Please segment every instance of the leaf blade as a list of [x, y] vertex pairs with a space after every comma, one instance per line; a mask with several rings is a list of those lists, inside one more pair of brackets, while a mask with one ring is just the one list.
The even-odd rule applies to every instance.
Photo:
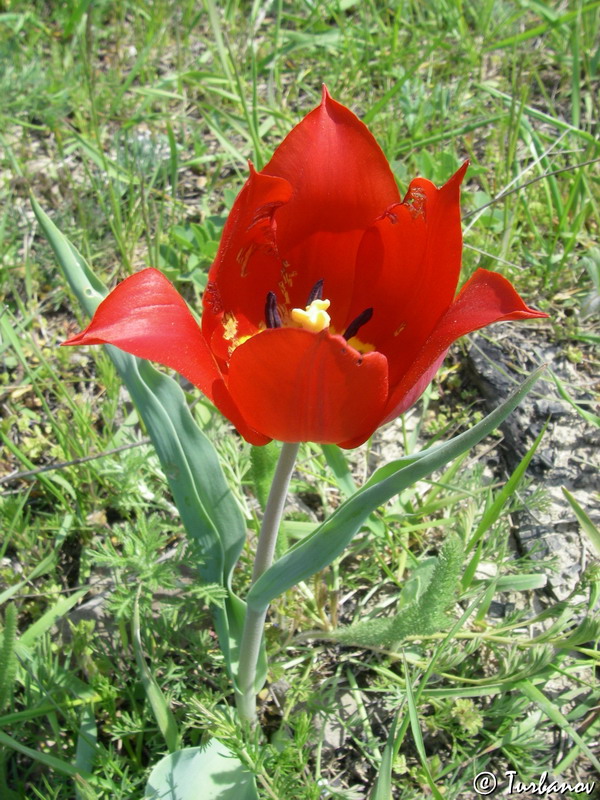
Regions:
[[379, 471], [359, 490], [342, 504], [330, 517], [268, 569], [252, 587], [247, 597], [248, 604], [258, 611], [265, 609], [272, 600], [296, 584], [328, 566], [346, 547], [372, 511], [403, 490], [460, 455], [490, 433], [512, 412], [538, 379], [544, 367], [541, 367], [532, 374], [507, 400], [471, 429], [429, 452], [425, 451], [415, 456], [407, 466], [400, 466], [382, 479], [378, 479]]

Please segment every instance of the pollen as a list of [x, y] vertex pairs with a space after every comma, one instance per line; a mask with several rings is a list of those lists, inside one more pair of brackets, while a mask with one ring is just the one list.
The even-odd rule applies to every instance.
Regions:
[[292, 309], [290, 313], [291, 320], [300, 327], [307, 330], [315, 332], [319, 332], [329, 327], [331, 321], [330, 316], [327, 311], [330, 305], [330, 301], [326, 299], [315, 299], [303, 309], [297, 308]]
[[225, 314], [222, 321], [223, 327], [224, 329], [223, 334], [223, 338], [228, 341], [233, 341], [236, 339], [238, 324], [237, 320], [233, 314]]

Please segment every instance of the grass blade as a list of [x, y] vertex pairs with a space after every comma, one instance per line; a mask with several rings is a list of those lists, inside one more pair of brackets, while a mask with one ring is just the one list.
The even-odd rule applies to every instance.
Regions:
[[421, 731], [420, 727], [418, 710], [413, 692], [410, 673], [405, 656], [403, 654], [403, 659], [407, 702], [408, 712], [410, 721], [410, 725], [413, 736], [414, 743], [420, 759], [421, 765], [432, 794], [436, 800], [445, 800], [436, 786], [430, 771]]
[[20, 636], [19, 643], [22, 646], [28, 648], [33, 646], [37, 639], [50, 630], [56, 623], [60, 619], [71, 610], [88, 591], [87, 586], [67, 596], [62, 597], [55, 603]]
[[49, 754], [38, 751], [24, 745], [3, 731], [0, 731], [0, 744], [17, 752], [21, 753], [45, 766], [58, 772], [72, 777], [87, 780], [91, 778], [90, 774], [80, 770], [74, 765], [69, 762], [63, 760]]
[[561, 16], [553, 20], [549, 20], [534, 27], [489, 45], [484, 48], [484, 52], [488, 52], [515, 46], [532, 38], [542, 36], [548, 29], [557, 27], [565, 24], [578, 16], [595, 9], [600, 5], [600, 0], [596, 0], [580, 8], [566, 12]]
[[539, 707], [554, 724], [567, 733], [570, 737], [581, 749], [600, 774], [600, 762], [595, 755], [581, 737], [574, 729], [567, 719], [556, 705], [549, 700], [541, 691], [528, 680], [518, 682], [517, 687], [525, 696]]
[[[80, 774], [92, 771], [97, 751], [97, 727], [94, 712], [94, 707], [90, 704], [85, 704], [82, 709], [80, 719], [80, 726], [77, 741], [75, 760], [75, 766]], [[90, 791], [76, 784], [75, 788], [76, 792], [77, 800], [91, 800], [92, 795]]]
[[550, 370], [550, 375], [554, 381], [561, 397], [587, 422], [596, 426], [600, 426], [600, 416], [586, 410], [576, 403], [567, 392], [563, 384], [555, 373]]
[[4, 624], [2, 632], [2, 640], [0, 644], [0, 710], [2, 710], [12, 695], [12, 690], [17, 668], [17, 660], [15, 652], [15, 647], [17, 628], [17, 612], [14, 603], [10, 603], [6, 608], [4, 616]]
[[599, 557], [600, 555], [600, 532], [590, 518], [571, 493], [567, 489], [563, 487], [562, 492], [570, 504], [574, 512], [583, 531], [586, 533]]
[[143, 653], [140, 628], [139, 595], [139, 589], [134, 605], [134, 610], [132, 622], [132, 637], [135, 654], [140, 676], [146, 695], [151, 706], [158, 725], [170, 753], [175, 752], [179, 746], [179, 732], [175, 718], [162, 692], [148, 666]]
[[514, 494], [526, 471], [528, 466], [540, 443], [547, 429], [548, 423], [546, 423], [542, 429], [531, 447], [513, 472], [505, 485], [496, 497], [491, 506], [483, 516], [475, 532], [471, 538], [466, 548], [468, 550], [472, 549], [479, 541], [484, 534], [498, 519], [503, 508], [506, 503]]
[[368, 800], [392, 800], [392, 770], [394, 758], [394, 746], [400, 710], [399, 708], [395, 715], [391, 726], [383, 753], [377, 778]]

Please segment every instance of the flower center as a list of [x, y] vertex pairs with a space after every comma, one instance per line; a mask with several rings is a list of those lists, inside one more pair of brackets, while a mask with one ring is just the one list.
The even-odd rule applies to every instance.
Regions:
[[[289, 320], [294, 326], [317, 333], [329, 328], [331, 323], [331, 318], [327, 312], [330, 306], [330, 300], [322, 298], [324, 280], [321, 279], [315, 283], [309, 294], [305, 308], [293, 308], [289, 313]], [[369, 321], [373, 314], [373, 307], [368, 307], [347, 326], [343, 336], [349, 344], [361, 353], [371, 352], [375, 349], [374, 345], [361, 341], [356, 335], [361, 327]], [[268, 292], [265, 304], [265, 323], [260, 323], [268, 328], [279, 328], [285, 325], [277, 306], [277, 299], [274, 292]], [[250, 337], [244, 337], [236, 343], [240, 344]], [[285, 312], [283, 318], [288, 318]], [[332, 328], [331, 332], [336, 333]]]

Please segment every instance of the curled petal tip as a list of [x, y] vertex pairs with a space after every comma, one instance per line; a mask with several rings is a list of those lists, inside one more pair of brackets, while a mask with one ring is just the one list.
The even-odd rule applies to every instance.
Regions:
[[540, 318], [549, 318], [549, 314], [545, 312], [534, 309], [530, 307], [527, 307], [527, 318], [535, 319]]
[[88, 325], [84, 330], [72, 336], [63, 342], [60, 343], [60, 346], [77, 346], [86, 345], [91, 343], [94, 344], [99, 343], [94, 340], [90, 342], [90, 339], [94, 339], [93, 334], [91, 337], [88, 333], [89, 325]]
[[322, 86], [322, 94], [321, 105], [326, 104], [327, 100], [331, 100], [331, 96], [325, 83], [323, 83]]
[[468, 159], [463, 162], [463, 163], [452, 177], [451, 177], [449, 182], [455, 182], [460, 185], [462, 182], [470, 164], [470, 160]]

